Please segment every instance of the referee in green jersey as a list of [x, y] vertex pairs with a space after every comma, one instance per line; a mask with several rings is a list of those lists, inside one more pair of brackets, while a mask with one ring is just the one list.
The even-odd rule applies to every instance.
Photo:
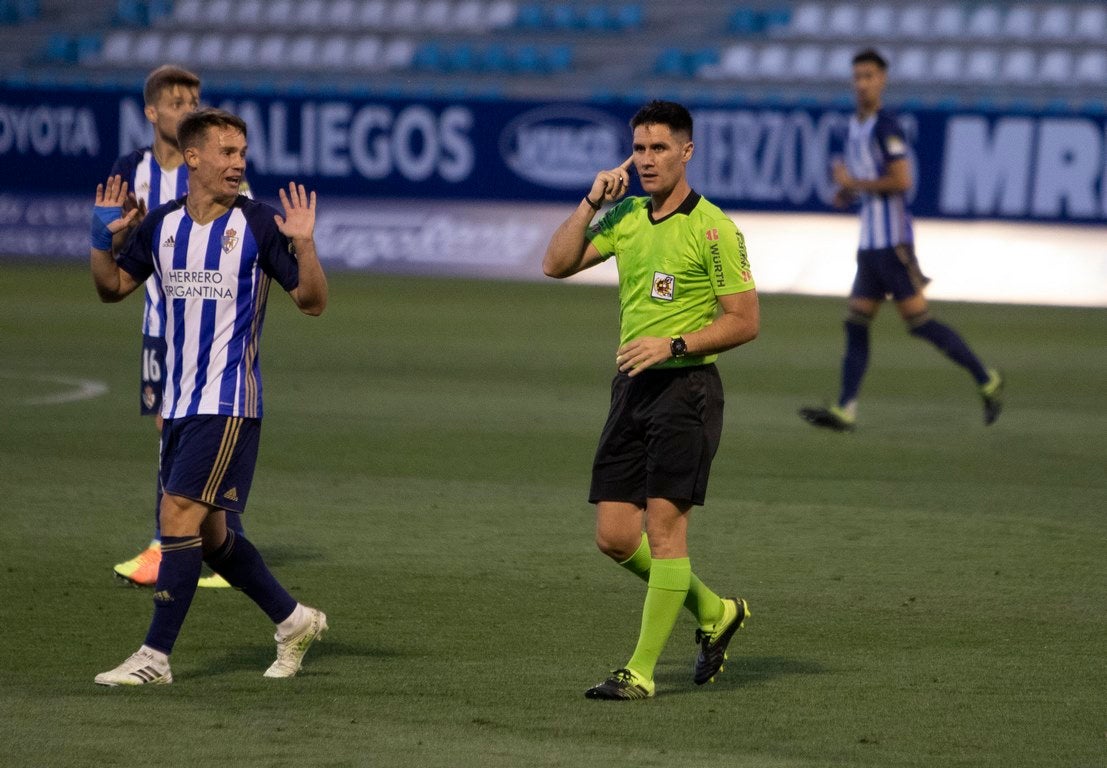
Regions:
[[[755, 339], [759, 329], [759, 306], [742, 235], [724, 212], [690, 189], [685, 168], [694, 153], [692, 115], [680, 104], [653, 100], [632, 117], [633, 153], [620, 167], [598, 173], [589, 192], [551, 238], [542, 263], [545, 275], [563, 279], [614, 256], [618, 268], [621, 328], [609, 413], [594, 460], [589, 501], [596, 505], [596, 542], [601, 551], [648, 582], [638, 643], [628, 663], [584, 695], [596, 699], [640, 699], [654, 695], [654, 669], [683, 604], [696, 616], [699, 651], [694, 667], [695, 684], [709, 683], [722, 668], [727, 644], [750, 612], [743, 598], [720, 598], [693, 574], [686, 544], [691, 508], [704, 502], [711, 461], [718, 447], [722, 427], [723, 389], [714, 361], [719, 353]], [[631, 164], [635, 167], [646, 196], [626, 198]], [[593, 226], [594, 215], [608, 202], [615, 203]]]

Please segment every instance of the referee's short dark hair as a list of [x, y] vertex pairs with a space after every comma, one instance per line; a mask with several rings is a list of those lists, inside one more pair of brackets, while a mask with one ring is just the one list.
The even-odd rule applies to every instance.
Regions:
[[629, 122], [632, 129], [636, 128], [641, 125], [658, 124], [668, 125], [672, 133], [685, 132], [691, 140], [693, 129], [693, 122], [691, 114], [683, 105], [674, 102], [659, 100], [653, 100], [641, 108]]
[[144, 103], [149, 106], [156, 102], [162, 91], [178, 85], [190, 88], [199, 88], [201, 84], [200, 78], [190, 71], [178, 66], [166, 64], [161, 66], [150, 72], [145, 81], [143, 91]]
[[247, 134], [247, 125], [243, 119], [225, 110], [208, 107], [195, 110], [187, 114], [180, 122], [177, 133], [178, 145], [182, 151], [189, 147], [198, 147], [204, 140], [207, 130], [212, 127], [236, 129], [242, 133], [245, 138]]
[[882, 71], [886, 71], [888, 67], [887, 61], [879, 52], [872, 48], [866, 48], [855, 54], [852, 60], [852, 65], [856, 65], [862, 63], [871, 63], [875, 65]]

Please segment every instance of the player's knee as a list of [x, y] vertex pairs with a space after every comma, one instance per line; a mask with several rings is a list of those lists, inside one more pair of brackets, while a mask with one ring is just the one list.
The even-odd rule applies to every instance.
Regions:
[[620, 535], [616, 532], [597, 530], [595, 542], [598, 549], [605, 555], [619, 562], [625, 561], [633, 555], [641, 543], [641, 536], [632, 541], [626, 536]]
[[916, 314], [903, 317], [903, 319], [908, 332], [913, 335], [920, 335], [923, 328], [929, 324], [933, 319], [929, 311], [927, 310]]
[[866, 313], [854, 308], [850, 308], [847, 312], [846, 316], [843, 321], [847, 331], [851, 326], [866, 329], [870, 326], [874, 318], [874, 315]]

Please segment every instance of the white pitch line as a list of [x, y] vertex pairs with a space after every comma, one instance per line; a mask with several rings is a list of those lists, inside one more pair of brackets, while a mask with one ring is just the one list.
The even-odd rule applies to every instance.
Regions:
[[0, 378], [17, 379], [62, 385], [71, 389], [55, 394], [29, 398], [22, 401], [25, 406], [54, 405], [91, 399], [106, 394], [109, 390], [108, 385], [102, 381], [50, 375], [0, 372]]

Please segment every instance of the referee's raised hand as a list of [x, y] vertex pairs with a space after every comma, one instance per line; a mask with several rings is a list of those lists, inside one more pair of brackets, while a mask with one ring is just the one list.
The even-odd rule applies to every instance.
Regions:
[[634, 158], [633, 154], [615, 168], [599, 172], [596, 177], [589, 193], [588, 198], [598, 204], [606, 202], [614, 202], [622, 198], [629, 189], [629, 170], [632, 165]]

